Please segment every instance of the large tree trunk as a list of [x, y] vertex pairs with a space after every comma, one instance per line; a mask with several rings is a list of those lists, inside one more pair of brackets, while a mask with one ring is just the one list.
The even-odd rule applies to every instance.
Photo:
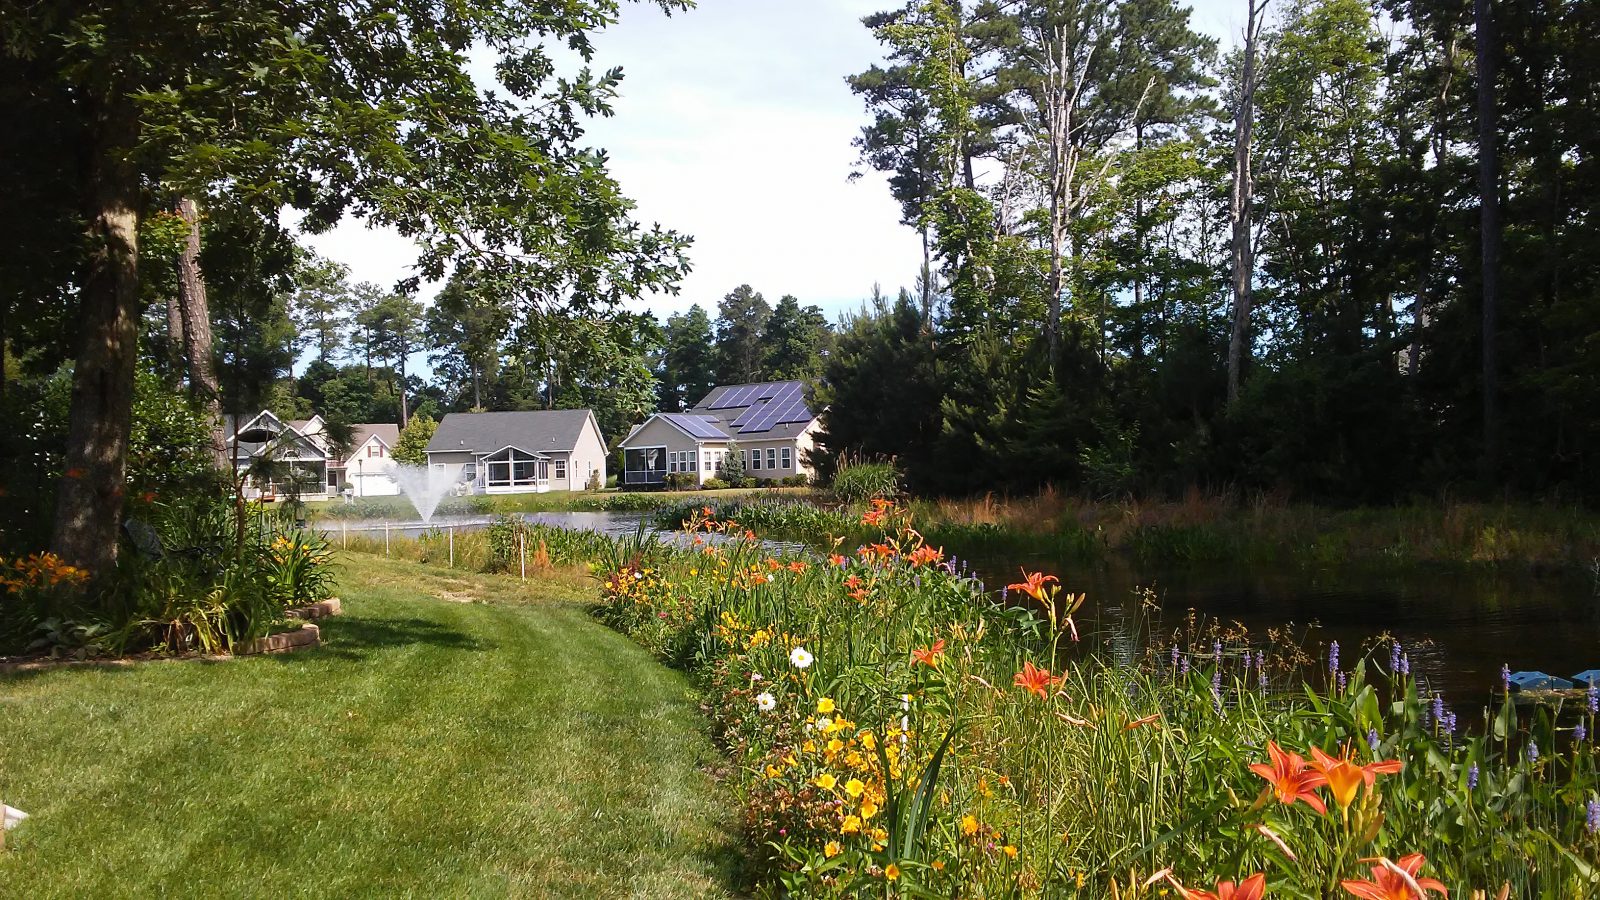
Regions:
[[1252, 137], [1258, 44], [1262, 6], [1257, 0], [1248, 0], [1248, 14], [1244, 40], [1240, 94], [1236, 111], [1233, 183], [1230, 198], [1230, 220], [1232, 232], [1232, 321], [1227, 362], [1227, 397], [1230, 405], [1238, 401], [1242, 366], [1248, 339], [1254, 261], [1251, 216], [1253, 205]]
[[81, 342], [73, 374], [65, 471], [58, 496], [51, 549], [67, 561], [87, 569], [95, 579], [107, 575], [116, 559], [131, 424], [137, 341], [139, 279], [137, 267], [139, 179], [128, 150], [137, 135], [137, 116], [118, 90], [111, 89], [108, 102], [97, 112], [96, 139], [87, 175], [89, 253], [78, 312]]
[[1501, 240], [1499, 200], [1499, 165], [1497, 145], [1497, 114], [1495, 96], [1497, 42], [1488, 0], [1474, 0], [1478, 121], [1478, 176], [1480, 197], [1482, 309], [1482, 358], [1483, 474], [1486, 480], [1492, 480], [1498, 468], [1499, 450], [1497, 335], [1498, 292]]

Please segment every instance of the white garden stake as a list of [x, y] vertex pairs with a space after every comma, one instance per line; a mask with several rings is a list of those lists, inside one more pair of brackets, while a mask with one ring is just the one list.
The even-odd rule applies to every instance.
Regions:
[[454, 526], [451, 525], [448, 532], [449, 538], [449, 564], [450, 568], [453, 568], [454, 562]]
[[8, 805], [0, 804], [0, 810], [3, 810], [3, 829], [8, 830], [13, 829], [25, 819], [29, 818], [28, 814]]

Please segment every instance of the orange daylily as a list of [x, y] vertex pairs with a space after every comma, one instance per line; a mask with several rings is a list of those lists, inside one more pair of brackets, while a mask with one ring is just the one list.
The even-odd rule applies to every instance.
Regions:
[[929, 647], [925, 648], [912, 650], [913, 665], [922, 664], [935, 668], [947, 642], [941, 638]]
[[1053, 582], [1059, 584], [1059, 580], [1056, 576], [1043, 574], [1039, 572], [1029, 573], [1022, 569], [1024, 581], [1020, 583], [1015, 583], [1008, 586], [1008, 590], [1020, 590], [1042, 602], [1047, 602], [1053, 592], [1047, 592], [1045, 585]]
[[1026, 661], [1023, 670], [1014, 676], [1014, 685], [1042, 699], [1048, 699], [1050, 695], [1050, 689], [1064, 681], [1062, 677], [1053, 677], [1048, 669], [1043, 669], [1036, 666], [1030, 661]]
[[861, 579], [855, 575], [850, 575], [845, 581], [845, 586], [852, 589], [860, 587], [862, 583]]
[[1436, 892], [1442, 895], [1448, 895], [1448, 889], [1437, 879], [1416, 877], [1426, 858], [1418, 852], [1403, 857], [1397, 862], [1382, 858], [1377, 859], [1378, 865], [1372, 867], [1373, 881], [1343, 880], [1340, 885], [1349, 893], [1364, 900], [1425, 900], [1427, 892]]
[[917, 566], [931, 564], [936, 564], [943, 561], [944, 556], [942, 548], [932, 548], [925, 545], [916, 549], [907, 557], [912, 566]]
[[1215, 891], [1193, 890], [1186, 888], [1168, 873], [1166, 877], [1177, 889], [1184, 900], [1260, 900], [1264, 896], [1266, 883], [1264, 873], [1258, 873], [1237, 884], [1229, 879], [1217, 882]]
[[797, 560], [789, 562], [788, 567], [789, 571], [796, 573], [802, 573], [807, 569], [807, 565], [804, 561]]
[[836, 566], [843, 566], [849, 561], [845, 556], [838, 554], [831, 554], [829, 557], [830, 564]]
[[1378, 774], [1393, 774], [1401, 771], [1403, 764], [1398, 760], [1380, 761], [1364, 765], [1357, 764], [1347, 755], [1333, 757], [1316, 747], [1311, 747], [1312, 760], [1311, 767], [1323, 775], [1334, 798], [1342, 809], [1347, 808], [1353, 801], [1361, 785], [1365, 784], [1369, 791], [1373, 788]]
[[1301, 800], [1320, 814], [1326, 814], [1326, 807], [1314, 790], [1327, 784], [1327, 776], [1315, 771], [1308, 771], [1308, 765], [1300, 755], [1285, 751], [1273, 741], [1269, 741], [1268, 750], [1271, 764], [1253, 763], [1249, 768], [1268, 782], [1270, 791], [1284, 804], [1291, 805]]

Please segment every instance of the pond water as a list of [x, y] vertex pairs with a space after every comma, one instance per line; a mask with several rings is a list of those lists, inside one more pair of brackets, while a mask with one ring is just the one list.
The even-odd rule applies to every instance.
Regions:
[[[1331, 640], [1339, 640], [1346, 668], [1384, 632], [1403, 642], [1414, 672], [1452, 703], [1482, 705], [1498, 686], [1501, 664], [1567, 677], [1600, 665], [1600, 587], [1591, 576], [1554, 576], [1457, 569], [1366, 570], [1358, 567], [1318, 568], [1294, 565], [1135, 567], [1120, 559], [1086, 563], [1022, 557], [961, 560], [993, 591], [1017, 579], [1021, 567], [1057, 575], [1066, 590], [1088, 594], [1076, 619], [1085, 637], [1108, 641], [1115, 648], [1130, 650], [1149, 633], [1163, 634], [1180, 625], [1191, 608], [1201, 617], [1245, 626], [1256, 641], [1265, 641], [1268, 629], [1292, 626], [1291, 633], [1315, 654]], [[528, 522], [625, 536], [648, 524], [652, 514], [635, 512], [549, 512], [524, 514]], [[482, 528], [488, 517], [435, 517], [432, 527]], [[414, 537], [431, 527], [419, 523], [390, 523], [391, 535]], [[381, 521], [345, 525], [351, 533], [383, 530]], [[800, 544], [764, 541], [773, 550], [799, 550]], [[1388, 647], [1372, 650], [1372, 657], [1388, 667]], [[1147, 590], [1161, 609], [1154, 615], [1143, 606]], [[341, 526], [327, 529], [336, 541]], [[953, 555], [962, 556], [960, 547], [947, 547]]]

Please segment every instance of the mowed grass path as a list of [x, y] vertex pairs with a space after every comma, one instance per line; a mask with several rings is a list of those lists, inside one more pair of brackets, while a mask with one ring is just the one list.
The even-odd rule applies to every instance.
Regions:
[[32, 814], [0, 854], [0, 897], [254, 896], [712, 897], [729, 895], [739, 858], [726, 802], [708, 771], [717, 761], [685, 682], [625, 638], [590, 620], [577, 583], [449, 575], [414, 564], [351, 555], [342, 573], [346, 614], [324, 624], [324, 648], [269, 658], [169, 662], [0, 676], [0, 798]]

